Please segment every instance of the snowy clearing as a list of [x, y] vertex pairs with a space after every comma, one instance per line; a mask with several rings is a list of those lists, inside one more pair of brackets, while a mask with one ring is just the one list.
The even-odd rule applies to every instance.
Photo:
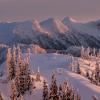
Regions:
[[[61, 68], [62, 68], [63, 71], [60, 73], [56, 73], [57, 78], [58, 83], [62, 82], [66, 80], [73, 85], [73, 88], [74, 86], [76, 90], [77, 89], [81, 96], [81, 99], [84, 100], [92, 100], [92, 96], [95, 95], [99, 98], [97, 99], [100, 100], [100, 87], [95, 85], [91, 84], [89, 80], [82, 76], [72, 72], [69, 70], [69, 66], [71, 61], [71, 57], [67, 56], [68, 55], [52, 54], [31, 54], [30, 59], [30, 64], [31, 72], [37, 72], [39, 66], [40, 70], [41, 76], [43, 76], [43, 78], [47, 80], [48, 83], [50, 83], [51, 76], [52, 72], [56, 71], [57, 72], [58, 69], [61, 70], [61, 69], [58, 68]], [[43, 86], [42, 85], [44, 84], [40, 83], [38, 83], [36, 85], [36, 89], [33, 91], [32, 95], [28, 94], [24, 96], [25, 100], [42, 100], [42, 90]], [[9, 84], [5, 83], [3, 83], [0, 79], [0, 90], [3, 94], [4, 96], [4, 100], [10, 100], [10, 91], [9, 86], [10, 88]], [[5, 72], [3, 77], [1, 78], [2, 80], [6, 79], [6, 63], [4, 63], [0, 66], [1, 70], [3, 70]]]

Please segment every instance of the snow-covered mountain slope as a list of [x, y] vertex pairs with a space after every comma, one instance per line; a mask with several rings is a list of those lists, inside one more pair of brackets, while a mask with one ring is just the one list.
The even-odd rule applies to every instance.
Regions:
[[19, 43], [30, 44], [34, 43], [39, 45], [47, 49], [59, 49], [63, 50], [69, 48], [71, 46], [82, 46], [82, 45], [86, 47], [90, 46], [91, 47], [100, 48], [100, 30], [99, 25], [100, 21], [99, 20], [97, 21], [85, 23], [80, 23], [73, 19], [69, 17], [67, 17], [62, 21], [58, 19], [51, 18], [47, 20], [40, 22], [36, 20], [30, 20], [21, 22], [3, 23], [1, 21], [0, 26], [0, 43], [5, 44], [11, 45]]
[[95, 37], [99, 37], [98, 36], [100, 37], [100, 28], [99, 30], [98, 26], [100, 23], [100, 22], [98, 19], [97, 21], [93, 21], [86, 23], [82, 23], [75, 20], [70, 17], [66, 17], [63, 19], [63, 23], [69, 27], [70, 29], [70, 30], [78, 32], [82, 34], [87, 34], [91, 35]]
[[50, 18], [40, 23], [43, 28], [48, 31], [52, 33], [66, 33], [68, 31], [68, 27], [63, 24], [59, 19]]
[[[46, 79], [48, 83], [50, 83], [51, 75], [53, 71], [57, 70], [57, 68], [61, 68], [65, 71], [63, 73], [59, 74], [57, 74], [57, 81], [60, 83], [64, 82], [66, 80], [74, 86], [78, 91], [81, 96], [81, 99], [84, 100], [92, 100], [92, 96], [95, 95], [99, 98], [97, 99], [100, 100], [100, 87], [92, 84], [91, 85], [90, 81], [82, 76], [71, 72], [69, 69], [70, 68], [69, 65], [71, 61], [71, 57], [66, 55], [50, 54], [31, 54], [30, 59], [30, 67], [32, 72], [37, 72], [39, 66], [40, 70], [40, 72], [44, 79]], [[7, 69], [6, 71], [6, 63], [3, 63], [0, 67], [0, 71], [4, 71], [4, 75], [1, 79], [0, 77], [0, 91], [3, 93], [5, 100], [10, 100], [10, 96], [11, 94], [10, 89], [10, 85], [5, 83], [3, 83], [6, 78], [7, 74], [6, 73]], [[42, 100], [42, 92], [43, 84], [39, 84], [38, 86], [37, 84], [36, 90], [33, 91], [32, 95], [26, 94], [24, 98], [26, 99], [24, 100], [33, 100], [33, 97], [36, 100]], [[87, 68], [89, 68], [89, 66], [84, 67]], [[81, 62], [82, 63], [83, 63], [82, 59]]]
[[46, 33], [46, 31], [42, 28], [40, 24], [37, 20], [33, 20], [32, 22], [33, 30], [37, 32]]
[[11, 34], [13, 29], [15, 25], [15, 23], [0, 23], [0, 43], [7, 43], [8, 41], [8, 43], [15, 37], [13, 36], [15, 35]]

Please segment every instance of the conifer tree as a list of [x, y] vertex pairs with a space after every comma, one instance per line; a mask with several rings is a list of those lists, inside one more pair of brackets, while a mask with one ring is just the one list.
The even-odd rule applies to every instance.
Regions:
[[89, 74], [89, 70], [86, 70], [86, 77], [89, 78], [90, 78]]
[[86, 51], [86, 54], [88, 60], [90, 56], [90, 47], [88, 47]]
[[91, 83], [93, 82], [95, 78], [94, 75], [94, 71], [91, 71], [90, 79]]
[[11, 48], [8, 48], [7, 58], [7, 62], [8, 72], [8, 79], [11, 80], [15, 78], [15, 71], [16, 73], [15, 67], [15, 63], [13, 57], [13, 55], [11, 51]]
[[48, 87], [46, 81], [44, 79], [43, 86], [43, 100], [48, 100], [49, 99], [48, 94]]
[[81, 50], [81, 56], [83, 59], [84, 55], [84, 47], [82, 45]]
[[17, 65], [17, 50], [15, 46], [13, 46], [13, 54], [12, 52], [13, 56], [13, 60], [16, 67]]
[[74, 91], [75, 91], [72, 87], [72, 90], [70, 100], [76, 100], [74, 99], [75, 97], [74, 93], [75, 95]]
[[18, 95], [16, 96], [19, 97], [20, 97], [22, 91], [20, 89], [21, 86], [19, 85], [21, 84], [19, 78], [19, 73], [17, 72], [16, 74], [15, 83]]
[[58, 87], [57, 86], [55, 74], [52, 75], [50, 90], [50, 100], [58, 100], [59, 96], [58, 98]]
[[96, 56], [96, 50], [97, 49], [93, 48], [93, 56]]
[[63, 93], [62, 100], [70, 100], [70, 89], [68, 83], [69, 82], [64, 82], [63, 85]]
[[63, 93], [62, 89], [62, 85], [60, 84], [58, 93], [59, 99], [60, 100], [62, 100]]
[[30, 59], [30, 55], [31, 51], [29, 47], [27, 50], [27, 52], [28, 56], [27, 54], [28, 59]]
[[17, 68], [15, 81], [16, 86], [18, 94], [18, 97], [22, 96], [20, 95], [24, 93], [24, 88], [23, 83], [20, 82], [23, 82], [21, 76], [21, 71], [22, 73], [21, 69], [22, 65], [22, 59], [19, 63], [18, 61], [18, 68]]
[[41, 81], [40, 77], [40, 73], [39, 68], [38, 66], [38, 71], [36, 75], [36, 81]]
[[78, 62], [77, 65], [76, 73], [77, 72], [79, 74], [81, 74], [80, 66]]
[[98, 63], [96, 61], [95, 73], [95, 77], [97, 85], [98, 84], [100, 80], [100, 68]]
[[18, 58], [17, 59], [18, 63], [22, 62], [22, 52], [19, 45], [18, 47], [17, 45], [17, 50]]
[[13, 80], [11, 84], [11, 97], [10, 95], [11, 100], [17, 100], [17, 94], [18, 96], [16, 86], [15, 84], [15, 81]]
[[17, 88], [19, 95], [24, 95], [26, 91], [29, 91], [31, 94], [33, 87], [32, 88], [33, 84], [30, 76], [30, 71], [28, 67], [28, 64], [24, 61], [22, 60], [19, 64], [19, 69], [18, 67], [16, 78], [16, 82]]

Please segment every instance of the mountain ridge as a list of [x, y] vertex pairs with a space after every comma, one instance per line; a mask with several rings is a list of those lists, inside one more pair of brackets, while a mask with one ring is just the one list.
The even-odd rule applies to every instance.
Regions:
[[95, 21], [93, 21], [86, 23], [81, 23], [77, 21], [70, 17], [66, 17], [62, 20], [60, 20], [56, 18], [50, 18], [46, 20], [40, 22], [34, 19], [35, 20], [30, 20], [18, 22], [13, 22], [7, 23], [9, 22], [2, 23], [1, 21], [0, 26], [0, 43], [7, 44], [7, 45], [11, 45], [19, 43], [30, 44], [32, 43], [37, 44], [47, 49], [66, 49], [71, 46], [81, 46], [88, 47], [88, 46], [92, 48], [100, 48], [100, 26], [100, 22], [99, 20]]

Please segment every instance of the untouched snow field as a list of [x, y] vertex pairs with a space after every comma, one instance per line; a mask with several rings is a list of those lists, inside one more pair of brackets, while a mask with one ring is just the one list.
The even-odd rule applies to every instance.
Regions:
[[[52, 54], [31, 54], [30, 59], [30, 64], [31, 72], [34, 73], [32, 72], [36, 73], [38, 69], [38, 67], [40, 68], [40, 72], [42, 77], [47, 80], [48, 83], [50, 83], [51, 77], [52, 72], [56, 71], [56, 72], [61, 68], [63, 68], [63, 71], [59, 74], [60, 73], [56, 73], [57, 78], [57, 82], [60, 83], [64, 82], [66, 80], [70, 82], [68, 83], [71, 83], [79, 93], [81, 95], [81, 99], [84, 100], [92, 100], [92, 96], [95, 95], [99, 98], [97, 99], [100, 100], [100, 87], [97, 86], [90, 83], [89, 80], [80, 75], [76, 74], [72, 72], [71, 73], [69, 69], [70, 65], [69, 67], [71, 61], [71, 57], [66, 56], [68, 55]], [[10, 88], [9, 90], [10, 85], [3, 82], [1, 81], [5, 79], [6, 79], [6, 63], [3, 63], [0, 67], [5, 73], [3, 77], [1, 78], [0, 83], [0, 90], [3, 94], [4, 98], [4, 100], [10, 100]], [[36, 83], [36, 88], [33, 92], [32, 95], [28, 94], [27, 94], [24, 96], [25, 100], [42, 100], [42, 93], [43, 83]]]

